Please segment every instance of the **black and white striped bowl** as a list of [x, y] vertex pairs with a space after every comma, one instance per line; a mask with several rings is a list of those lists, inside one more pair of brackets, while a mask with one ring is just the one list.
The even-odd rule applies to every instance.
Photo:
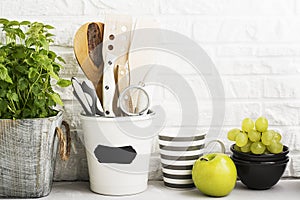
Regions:
[[168, 187], [175, 188], [190, 188], [194, 187], [192, 176], [192, 169], [193, 165], [198, 158], [202, 156], [205, 144], [205, 134], [198, 134], [194, 136], [189, 136], [185, 137], [179, 136], [172, 137], [170, 136], [159, 135], [159, 143], [162, 168], [164, 184]]

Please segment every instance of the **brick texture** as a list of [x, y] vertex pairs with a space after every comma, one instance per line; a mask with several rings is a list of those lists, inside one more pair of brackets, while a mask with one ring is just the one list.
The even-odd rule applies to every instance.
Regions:
[[[187, 61], [176, 55], [168, 55], [168, 52], [162, 52], [158, 64], [169, 66], [182, 76], [190, 86], [197, 100], [199, 122], [185, 124], [189, 127], [196, 127], [206, 131], [211, 126], [213, 131], [207, 136], [208, 140], [215, 138], [224, 140], [227, 152], [231, 143], [226, 138], [226, 133], [230, 128], [239, 127], [243, 118], [250, 117], [254, 119], [262, 115], [269, 119], [270, 127], [281, 132], [283, 136], [283, 143], [291, 148], [290, 162], [284, 176], [289, 177], [300, 177], [300, 50], [300, 2], [293, 0], [150, 0], [50, 0], [46, 1], [30, 0], [1, 0], [0, 5], [0, 16], [11, 19], [41, 21], [55, 26], [55, 42], [52, 48], [67, 61], [61, 75], [66, 78], [76, 76], [82, 79], [84, 75], [77, 63], [73, 51], [73, 41], [76, 30], [84, 23], [94, 21], [103, 21], [105, 13], [131, 14], [134, 18], [145, 17], [155, 18], [160, 22], [161, 28], [174, 31], [183, 35], [202, 47], [213, 61], [222, 81], [225, 99], [218, 99], [224, 102], [224, 121], [218, 123], [212, 122], [213, 116], [212, 97], [205, 80], [205, 76], [212, 76], [214, 70], [210, 69], [203, 74], [199, 74]], [[65, 103], [65, 119], [70, 123], [73, 140], [71, 158], [67, 163], [57, 159], [54, 180], [88, 180], [88, 174], [85, 150], [82, 139], [83, 133], [78, 115], [81, 111], [80, 105], [73, 96], [72, 87], [58, 90]], [[182, 111], [176, 95], [164, 88], [156, 87], [152, 96], [152, 105], [160, 105], [164, 107], [167, 117], [165, 124], [167, 128], [180, 128]], [[150, 164], [150, 179], [161, 179], [159, 149], [156, 141], [153, 145], [153, 152]], [[179, 83], [167, 74], [161, 74], [161, 78], [173, 80], [175, 86]], [[181, 45], [185, 45], [183, 41], [178, 41]], [[190, 119], [196, 116], [188, 115]]]

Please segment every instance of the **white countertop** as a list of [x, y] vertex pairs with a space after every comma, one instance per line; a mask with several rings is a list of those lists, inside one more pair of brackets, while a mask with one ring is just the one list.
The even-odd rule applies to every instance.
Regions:
[[[128, 196], [105, 196], [93, 193], [89, 189], [89, 182], [56, 182], [54, 183], [52, 191], [48, 197], [41, 198], [41, 200], [97, 200], [101, 199], [132, 200], [171, 200], [208, 199], [213, 199], [210, 197], [208, 197], [199, 192], [197, 189], [181, 190], [177, 190], [166, 188], [161, 181], [150, 181], [148, 188], [146, 191], [139, 194]], [[234, 190], [227, 196], [221, 199], [240, 200], [260, 200], [264, 200], [272, 198], [272, 200], [281, 200], [285, 199], [290, 200], [299, 200], [300, 192], [300, 179], [290, 179], [286, 180], [280, 180], [280, 182], [272, 188], [268, 190], [250, 190], [245, 187], [242, 183], [238, 181]]]

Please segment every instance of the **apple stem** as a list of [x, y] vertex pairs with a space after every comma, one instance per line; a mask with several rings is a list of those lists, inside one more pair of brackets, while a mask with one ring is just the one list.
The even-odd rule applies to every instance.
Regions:
[[200, 158], [201, 161], [210, 161], [206, 158]]

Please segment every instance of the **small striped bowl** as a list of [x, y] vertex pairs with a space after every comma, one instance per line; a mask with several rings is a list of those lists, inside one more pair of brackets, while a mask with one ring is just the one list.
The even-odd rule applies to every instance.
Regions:
[[163, 178], [165, 186], [172, 188], [193, 188], [194, 184], [192, 178], [192, 169], [193, 165], [198, 158], [202, 156], [205, 144], [205, 134], [196, 134], [198, 135], [184, 137], [180, 136], [176, 137], [172, 137], [163, 135], [159, 135], [159, 143], [161, 160], [162, 166]]

